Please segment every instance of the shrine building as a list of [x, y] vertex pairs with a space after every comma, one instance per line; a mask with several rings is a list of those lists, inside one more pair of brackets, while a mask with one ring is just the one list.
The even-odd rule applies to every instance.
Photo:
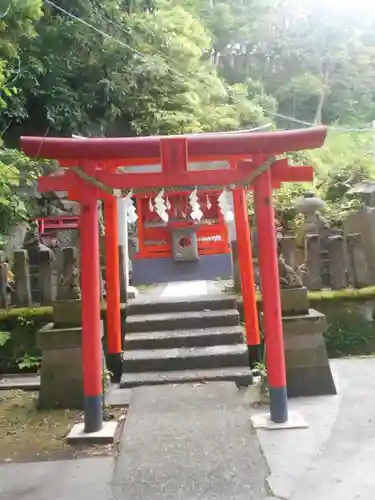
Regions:
[[[165, 221], [158, 215], [156, 208], [156, 193], [135, 193], [136, 211], [138, 218], [135, 224], [135, 234], [130, 239], [130, 253], [132, 265], [132, 281], [134, 285], [149, 284], [175, 281], [229, 279], [232, 274], [232, 268], [227, 225], [218, 201], [223, 189], [200, 189], [197, 194], [199, 207], [202, 213], [199, 220], [192, 218], [193, 209], [189, 198], [194, 190], [194, 186], [188, 191], [168, 191], [164, 197], [169, 220]], [[194, 171], [231, 168], [230, 163], [225, 161], [215, 162], [188, 163], [188, 170]], [[127, 173], [152, 173], [161, 172], [161, 165], [126, 167]]]

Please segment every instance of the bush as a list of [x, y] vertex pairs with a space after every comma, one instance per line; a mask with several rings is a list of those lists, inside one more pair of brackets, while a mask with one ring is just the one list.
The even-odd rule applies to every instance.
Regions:
[[327, 315], [327, 320], [328, 328], [324, 335], [329, 357], [338, 357], [354, 355], [365, 355], [372, 354], [375, 350], [375, 327], [374, 320], [367, 318], [364, 313], [363, 308], [367, 303], [371, 309], [371, 303], [353, 301], [351, 302], [346, 301], [339, 304], [328, 304], [327, 302], [319, 304], [314, 304], [314, 307]]
[[[36, 372], [40, 366], [41, 358], [41, 353], [37, 346], [37, 331], [47, 324], [53, 322], [53, 312], [52, 307], [40, 307], [31, 309], [25, 308], [16, 308], [8, 311], [0, 310], [0, 373]], [[121, 320], [124, 328], [126, 313], [126, 308], [125, 304], [121, 304]], [[104, 333], [103, 344], [104, 352], [107, 353], [106, 328], [106, 322], [104, 322]], [[106, 316], [106, 307], [105, 304], [101, 311], [104, 321]]]
[[[370, 313], [375, 315], [375, 301], [369, 298], [374, 296], [374, 289], [363, 289], [363, 298], [361, 299], [359, 293], [356, 297], [354, 293], [351, 301], [346, 298], [340, 297], [340, 291], [327, 292], [325, 298], [323, 292], [309, 292], [310, 306], [327, 316], [327, 330], [324, 334], [328, 355], [331, 358], [355, 355], [367, 355], [375, 353], [375, 318], [368, 317]], [[244, 320], [242, 297], [238, 297], [238, 308], [242, 323]], [[258, 298], [258, 311], [261, 311], [261, 303], [259, 295]], [[319, 296], [324, 298], [318, 299]], [[365, 311], [367, 308], [367, 315]]]
[[0, 314], [0, 373], [16, 373], [20, 371], [33, 372], [37, 371], [41, 360], [41, 354], [36, 344], [36, 335], [38, 330], [52, 321], [52, 307], [43, 307], [45, 308], [25, 309], [15, 309], [8, 311], [2, 311]]

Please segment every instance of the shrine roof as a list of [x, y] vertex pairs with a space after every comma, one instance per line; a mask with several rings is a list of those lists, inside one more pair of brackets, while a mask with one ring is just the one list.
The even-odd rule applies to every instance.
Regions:
[[129, 165], [134, 164], [134, 159], [148, 163], [160, 159], [160, 145], [162, 141], [178, 137], [186, 138], [189, 159], [194, 158], [216, 159], [220, 158], [225, 159], [232, 156], [241, 157], [247, 157], [253, 155], [269, 155], [321, 147], [324, 143], [326, 132], [326, 127], [314, 127], [306, 129], [284, 131], [264, 132], [201, 134], [178, 136], [161, 136], [114, 138], [75, 138], [29, 137], [21, 137], [21, 146], [24, 153], [28, 156], [61, 160], [65, 159], [78, 160], [122, 160], [123, 165]]

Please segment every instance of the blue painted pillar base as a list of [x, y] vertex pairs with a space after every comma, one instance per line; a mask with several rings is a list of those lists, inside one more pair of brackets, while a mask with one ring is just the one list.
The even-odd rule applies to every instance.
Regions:
[[121, 377], [122, 373], [122, 354], [121, 352], [119, 353], [115, 353], [107, 354], [106, 359], [106, 366], [107, 370], [111, 373], [111, 381], [112, 383], [116, 383], [120, 382]]
[[101, 394], [97, 396], [85, 396], [84, 401], [84, 433], [92, 433], [97, 432], [101, 430], [103, 425], [103, 403], [102, 396]]
[[270, 407], [270, 416], [272, 421], [276, 423], [284, 423], [288, 421], [287, 391], [286, 387], [277, 388], [273, 388], [269, 387]]

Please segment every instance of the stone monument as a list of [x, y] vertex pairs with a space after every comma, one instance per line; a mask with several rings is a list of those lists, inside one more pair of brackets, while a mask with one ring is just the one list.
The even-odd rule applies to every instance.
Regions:
[[44, 284], [41, 283], [39, 271], [41, 262], [42, 260], [43, 263], [52, 261], [54, 258], [53, 252], [45, 245], [41, 241], [38, 224], [36, 222], [32, 222], [29, 227], [26, 233], [23, 244], [23, 249], [27, 252], [29, 275], [30, 276], [31, 302], [35, 304], [44, 302], [43, 298], [44, 292]]
[[375, 284], [375, 261], [374, 257], [375, 253], [375, 181], [364, 181], [355, 185], [348, 191], [348, 195], [352, 195], [358, 199], [360, 207], [346, 216], [343, 221], [344, 235], [348, 243], [349, 258], [351, 262], [352, 272], [351, 280], [353, 285], [357, 287], [361, 287]]

